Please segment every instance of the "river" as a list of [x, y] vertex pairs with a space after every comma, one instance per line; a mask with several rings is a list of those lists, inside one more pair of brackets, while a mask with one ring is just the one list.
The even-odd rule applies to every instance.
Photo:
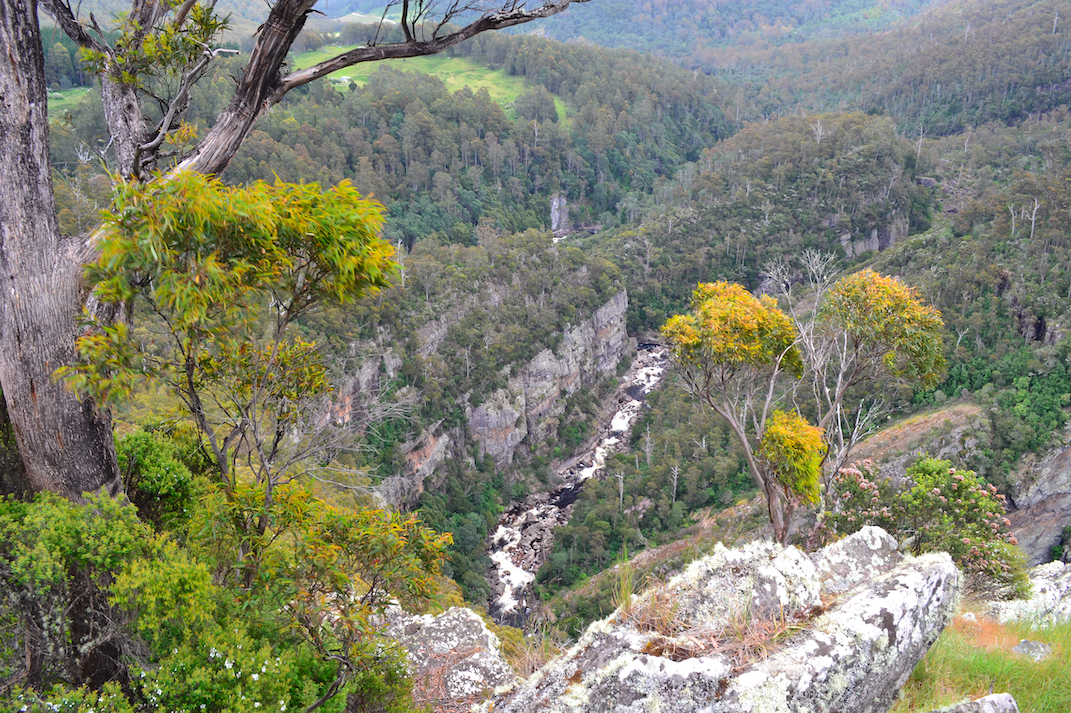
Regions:
[[567, 523], [574, 503], [579, 495], [585, 481], [599, 474], [609, 456], [628, 446], [631, 429], [642, 409], [644, 397], [658, 386], [666, 370], [668, 351], [656, 345], [642, 345], [614, 395], [619, 405], [607, 422], [599, 425], [600, 439], [578, 457], [569, 459], [558, 474], [558, 485], [550, 492], [536, 493], [513, 505], [499, 520], [498, 526], [489, 539], [489, 554], [492, 564], [488, 579], [492, 587], [491, 614], [496, 621], [517, 626], [524, 623], [534, 603], [533, 583], [538, 569], [550, 554], [553, 546], [553, 530]]

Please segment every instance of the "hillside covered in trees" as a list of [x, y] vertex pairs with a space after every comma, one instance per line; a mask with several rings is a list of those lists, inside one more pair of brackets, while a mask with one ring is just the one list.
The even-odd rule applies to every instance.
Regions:
[[[900, 279], [912, 300], [940, 312], [933, 373], [912, 381], [893, 368], [887, 381], [853, 382], [847, 398], [864, 404], [871, 383], [880, 385], [882, 411], [857, 434], [838, 420], [823, 437], [868, 435], [898, 416], [966, 403], [975, 415], [953, 455], [1013, 503], [1037, 461], [1063, 443], [1071, 397], [1070, 118], [1067, 107], [1071, 3], [989, 2], [673, 3], [596, 0], [509, 33], [483, 33], [442, 53], [481, 77], [484, 87], [453, 89], [441, 78], [392, 61], [343, 80], [340, 73], [290, 90], [255, 122], [212, 186], [189, 189], [197, 210], [165, 212], [162, 196], [183, 186], [173, 176], [113, 192], [123, 160], [99, 91], [50, 117], [50, 163], [60, 232], [88, 236], [104, 222], [128, 230], [87, 273], [105, 304], [124, 317], [113, 324], [91, 312], [79, 334], [79, 360], [64, 372], [69, 383], [111, 408], [116, 428], [116, 460], [131, 507], [94, 498], [99, 517], [60, 498], [0, 501], [0, 582], [23, 597], [3, 612], [0, 634], [13, 642], [81, 596], [114, 627], [115, 647], [91, 651], [122, 666], [46, 653], [25, 671], [20, 657], [0, 656], [0, 684], [40, 692], [50, 683], [101, 690], [116, 705], [222, 706], [235, 692], [227, 664], [265, 673], [235, 695], [311, 706], [326, 695], [324, 710], [405, 710], [412, 702], [397, 651], [380, 649], [369, 618], [397, 595], [419, 609], [436, 596], [494, 609], [492, 554], [502, 511], [560, 486], [563, 468], [605, 436], [636, 344], [629, 342], [612, 365], [566, 373], [551, 397], [529, 386], [556, 365], [584, 361], [578, 334], [620, 306], [613, 328], [642, 343], [662, 342], [666, 320], [694, 309], [696, 284], [735, 284], [794, 319], [820, 298], [805, 259], [825, 254], [829, 281], [868, 269]], [[751, 445], [671, 369], [597, 476], [580, 489], [534, 578], [528, 623], [570, 638], [616, 605], [602, 572], [624, 555], [703, 536], [727, 507], [751, 528], [767, 525], [748, 503], [758, 495]], [[213, 130], [243, 74], [246, 57], [220, 54], [190, 92], [180, 120], [161, 133], [158, 168], [168, 172]], [[325, 23], [306, 28], [293, 44], [287, 67], [304, 67], [320, 54], [408, 39], [401, 27]], [[48, 30], [42, 42], [44, 81], [56, 97], [99, 85], [90, 57], [62, 32]], [[794, 500], [801, 544], [828, 535], [813, 523], [823, 510], [840, 523], [830, 472], [819, 497]], [[143, 83], [147, 124], [163, 123], [180, 76], [160, 74]], [[368, 604], [332, 620], [321, 606], [347, 581], [368, 581]], [[20, 472], [16, 433], [3, 410], [0, 417], [0, 469], [5, 489]], [[807, 421], [817, 414], [776, 373], [770, 383]], [[105, 687], [76, 673], [79, 665], [123, 672]], [[344, 241], [310, 253], [298, 239], [321, 231]], [[995, 520], [992, 562], [1008, 563], [1005, 527]], [[92, 623], [73, 618], [64, 624], [84, 647]], [[252, 41], [227, 34], [214, 45], [250, 53]], [[319, 211], [315, 226], [281, 207], [299, 203]], [[286, 244], [256, 243], [269, 219]], [[88, 554], [79, 549], [102, 529], [116, 535]], [[203, 696], [179, 670], [219, 683]], [[372, 11], [367, 2], [333, 6], [331, 15]], [[513, 89], [508, 101], [486, 89], [504, 77]], [[681, 564], [678, 552], [651, 571], [662, 576]], [[29, 568], [26, 553], [48, 550], [46, 564]], [[1006, 584], [1022, 574], [975, 569]], [[115, 45], [130, 38], [110, 29], [99, 34]], [[238, 230], [218, 217], [239, 207]]]

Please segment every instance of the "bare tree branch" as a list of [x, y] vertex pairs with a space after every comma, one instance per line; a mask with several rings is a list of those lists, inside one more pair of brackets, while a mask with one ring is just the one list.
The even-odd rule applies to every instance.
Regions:
[[[49, 16], [53, 18], [64, 32], [79, 46], [96, 51], [105, 51], [107, 47], [88, 33], [85, 27], [78, 20], [69, 3], [62, 0], [42, 0], [40, 6]], [[95, 31], [100, 32], [99, 28], [94, 21]]]
[[280, 77], [280, 71], [291, 46], [303, 27], [306, 17], [312, 10], [316, 0], [280, 0], [273, 7], [260, 33], [232, 100], [200, 144], [176, 166], [175, 171], [188, 170], [211, 174], [222, 171], [237, 151], [254, 122], [291, 90], [339, 70], [359, 63], [436, 54], [483, 32], [511, 27], [562, 12], [575, 2], [587, 2], [591, 0], [550, 0], [530, 11], [514, 2], [497, 12], [489, 12], [455, 32], [426, 40], [413, 38], [401, 43], [357, 48], [311, 67]]

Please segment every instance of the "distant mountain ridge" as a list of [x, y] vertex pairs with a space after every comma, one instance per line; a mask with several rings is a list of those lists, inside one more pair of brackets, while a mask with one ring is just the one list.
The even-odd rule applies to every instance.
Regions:
[[559, 15], [526, 26], [518, 32], [537, 32], [558, 41], [587, 40], [604, 46], [635, 49], [672, 59], [689, 68], [706, 68], [705, 52], [716, 47], [757, 44], [776, 45], [820, 38], [840, 37], [881, 30], [943, 3], [947, 0], [802, 0], [761, 0], [745, 3], [686, 0], [597, 0], [570, 8]]

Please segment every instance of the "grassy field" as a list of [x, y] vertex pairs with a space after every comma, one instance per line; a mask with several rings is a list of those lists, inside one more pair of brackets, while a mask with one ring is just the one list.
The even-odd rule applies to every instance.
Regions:
[[[400, 70], [431, 74], [442, 80], [451, 93], [468, 86], [475, 90], [486, 88], [492, 100], [504, 108], [511, 119], [516, 117], [508, 106], [529, 87], [522, 78], [508, 75], [502, 70], [490, 70], [467, 59], [437, 55], [433, 56], [360, 64], [329, 75], [334, 80], [345, 76], [358, 85], [364, 85], [374, 70], [385, 64]], [[73, 109], [92, 89], [78, 88], [59, 92], [49, 92], [48, 104], [50, 115], [58, 117], [65, 111]], [[352, 48], [332, 46], [320, 51], [303, 53], [295, 57], [294, 64], [295, 68], [305, 68]], [[567, 121], [565, 103], [556, 96], [554, 100], [560, 121]]]
[[85, 88], [75, 88], [59, 92], [49, 91], [48, 96], [48, 108], [51, 118], [56, 118], [66, 111], [73, 109], [92, 90], [87, 87]]
[[[434, 56], [400, 59], [360, 64], [333, 73], [328, 77], [339, 80], [345, 77], [359, 85], [364, 85], [375, 70], [385, 64], [396, 69], [433, 75], [442, 80], [450, 92], [455, 92], [467, 86], [475, 90], [486, 88], [492, 100], [504, 107], [511, 118], [515, 118], [507, 106], [529, 87], [521, 77], [511, 76], [500, 70], [490, 70], [465, 58]], [[294, 57], [294, 68], [306, 68], [354, 47], [329, 46], [319, 51], [302, 53]], [[555, 96], [555, 103], [560, 121], [566, 120], [565, 103]]]
[[[920, 713], [962, 701], [967, 698], [974, 699], [993, 693], [1011, 693], [1023, 713], [1066, 713], [1071, 710], [1071, 623], [1032, 630], [1024, 624], [1000, 624], [979, 616], [975, 622], [959, 616], [944, 631], [902, 689], [903, 697], [889, 713]], [[1023, 638], [1044, 642], [1052, 646], [1052, 654], [1040, 662], [1012, 653], [1011, 649]]]

